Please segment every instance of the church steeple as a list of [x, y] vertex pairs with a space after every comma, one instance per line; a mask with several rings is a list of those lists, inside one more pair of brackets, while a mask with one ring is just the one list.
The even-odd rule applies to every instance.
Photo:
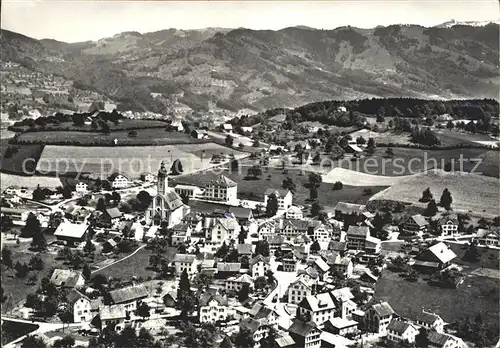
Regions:
[[159, 171], [158, 170], [157, 181], [157, 193], [159, 194], [166, 195], [168, 187], [168, 171], [165, 166], [165, 162], [162, 160]]

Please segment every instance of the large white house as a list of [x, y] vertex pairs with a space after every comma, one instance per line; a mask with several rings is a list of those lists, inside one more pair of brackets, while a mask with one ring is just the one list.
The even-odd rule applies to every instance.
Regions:
[[314, 282], [309, 276], [305, 275], [300, 275], [294, 282], [290, 284], [288, 291], [288, 302], [294, 304], [298, 304], [306, 297], [311, 295], [313, 290]]
[[228, 304], [227, 298], [219, 295], [214, 295], [207, 293], [200, 295], [199, 302], [199, 319], [200, 323], [215, 323], [219, 321], [224, 321], [228, 318], [230, 311]]
[[220, 247], [224, 241], [228, 242], [232, 239], [236, 239], [241, 229], [241, 227], [238, 222], [235, 218], [220, 218], [216, 220], [216, 221], [211, 230], [211, 234], [210, 239], [212, 246], [216, 248]]
[[215, 201], [220, 201], [228, 204], [232, 204], [237, 205], [238, 201], [237, 196], [237, 183], [223, 175], [220, 175], [217, 179], [210, 182], [205, 186], [205, 190], [203, 196], [204, 199]]
[[264, 200], [264, 205], [268, 206], [267, 205], [267, 203], [269, 198], [273, 193], [276, 197], [278, 202], [278, 211], [285, 211], [292, 207], [293, 199], [293, 195], [291, 191], [283, 189], [277, 189], [269, 188], [265, 191]]
[[78, 193], [84, 194], [88, 192], [88, 184], [83, 182], [78, 182], [75, 186], [75, 191]]
[[91, 300], [86, 296], [75, 289], [72, 289], [67, 296], [68, 304], [72, 305], [73, 313], [73, 323], [83, 323], [90, 322], [93, 318], [93, 314], [91, 311]]
[[168, 187], [168, 173], [164, 162], [162, 161], [157, 177], [157, 194], [152, 199], [145, 213], [145, 218], [148, 225], [160, 226], [162, 221], [167, 221], [167, 227], [171, 227], [180, 223], [184, 217], [190, 212], [189, 206], [185, 205], [179, 195], [173, 190]]
[[308, 296], [301, 301], [298, 305], [297, 311], [299, 316], [303, 320], [307, 322], [312, 322], [316, 325], [320, 327], [326, 322], [335, 317], [335, 313], [336, 307], [334, 303], [332, 298], [329, 293], [322, 293], [320, 294]]
[[123, 175], [119, 173], [113, 173], [108, 179], [108, 180], [111, 184], [112, 188], [124, 188], [128, 186], [129, 185], [129, 181], [128, 178]]

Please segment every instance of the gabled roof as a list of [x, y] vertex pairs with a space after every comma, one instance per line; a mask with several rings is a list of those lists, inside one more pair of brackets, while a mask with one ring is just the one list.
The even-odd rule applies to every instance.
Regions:
[[317, 257], [314, 261], [314, 265], [315, 265], [323, 272], [327, 272], [330, 268], [330, 267], [321, 257]]
[[236, 278], [237, 277], [232, 277], [227, 279], [226, 281], [230, 281], [242, 283], [252, 284], [253, 282], [253, 280], [250, 275], [246, 274], [244, 274], [240, 276]]
[[298, 213], [303, 213], [302, 209], [298, 208], [300, 207], [295, 206], [291, 206], [287, 211], [287, 213], [293, 213], [297, 214]]
[[452, 336], [434, 331], [430, 330], [427, 336], [429, 343], [433, 344], [434, 346], [443, 347], [444, 347], [446, 343], [450, 340], [453, 340]]
[[266, 238], [270, 246], [271, 245], [280, 245], [284, 243], [285, 239], [285, 237], [279, 234], [273, 234]]
[[295, 334], [300, 336], [303, 337], [307, 336], [310, 332], [318, 330], [316, 326], [312, 323], [306, 323], [297, 319], [295, 319], [292, 324], [289, 328], [288, 331]]
[[229, 231], [237, 229], [237, 228], [239, 225], [238, 221], [234, 218], [218, 218], [215, 223], [215, 224], [220, 223], [225, 229]]
[[345, 319], [344, 319], [340, 317], [333, 317], [335, 318], [331, 318], [328, 322], [331, 326], [338, 329], [342, 329], [348, 327], [357, 326], [358, 324], [358, 322], [353, 320]]
[[421, 322], [428, 324], [428, 325], [432, 325], [437, 321], [441, 319], [442, 321], [442, 318], [438, 315], [437, 314], [424, 311], [422, 311], [415, 316], [415, 320]]
[[325, 259], [328, 264], [332, 265], [337, 263], [340, 258], [340, 254], [338, 252], [332, 251], [327, 251], [321, 250], [320, 253], [321, 256]]
[[452, 260], [458, 256], [445, 244], [446, 243], [440, 242], [430, 247], [426, 250], [422, 252], [423, 253], [415, 258], [417, 259], [421, 259], [424, 254], [430, 253], [437, 259], [442, 263], [446, 263], [451, 261]]
[[343, 301], [345, 302], [350, 300], [354, 298], [354, 296], [351, 291], [349, 287], [345, 287], [343, 288], [335, 289], [330, 293], [333, 298], [337, 301]]
[[354, 144], [348, 144], [348, 148], [349, 146], [353, 151], [358, 152], [363, 152], [363, 150], [358, 146]]
[[249, 261], [249, 266], [251, 267], [257, 263], [261, 261], [267, 264], [269, 264], [269, 260], [270, 261], [268, 257], [263, 257], [262, 255], [258, 254]]
[[274, 310], [262, 304], [262, 302], [257, 302], [259, 303], [255, 303], [251, 310], [249, 311], [249, 315], [255, 319], [257, 320], [262, 319], [267, 319], [274, 311]]
[[310, 223], [306, 220], [296, 219], [283, 219], [283, 229], [288, 225], [295, 229], [300, 230], [307, 231], [309, 224]]
[[196, 255], [188, 254], [176, 254], [174, 259], [173, 262], [175, 263], [179, 262], [183, 263], [187, 263], [192, 264], [196, 259]]
[[339, 211], [344, 214], [350, 214], [354, 212], [354, 213], [361, 214], [366, 211], [366, 205], [357, 204], [342, 202], [338, 202], [334, 209], [334, 211]]
[[148, 293], [147, 289], [142, 285], [133, 285], [135, 286], [130, 286], [123, 288], [110, 291], [109, 294], [113, 302], [116, 304], [127, 302], [147, 297]]
[[181, 198], [180, 197], [175, 191], [169, 191], [164, 195], [159, 193], [158, 192], [157, 197], [161, 197], [167, 206], [170, 211], [176, 210], [178, 208], [183, 206], [184, 205]]
[[235, 182], [223, 175], [220, 175], [216, 180], [212, 180], [209, 185], [211, 185], [228, 188], [237, 186], [237, 183]]
[[456, 217], [452, 216], [443, 216], [438, 220], [438, 224], [439, 226], [446, 225], [458, 225], [458, 220]]
[[111, 174], [108, 178], [108, 180], [112, 182], [113, 181], [119, 176], [122, 176], [126, 178], [126, 176], [120, 173], [114, 172], [116, 173]]
[[217, 267], [218, 272], [239, 272], [241, 268], [241, 263], [234, 263], [222, 262], [218, 262]]
[[285, 333], [279, 337], [275, 339], [276, 344], [281, 348], [288, 347], [293, 347], [295, 346], [295, 342], [291, 336], [287, 333]]
[[[478, 229], [476, 235], [477, 238], [483, 238], [492, 234], [497, 237], [495, 238], [500, 238], [500, 231], [497, 229], [493, 229]], [[4, 209], [3, 207], [2, 209]]]
[[395, 314], [395, 313], [391, 306], [386, 302], [380, 302], [382, 303], [375, 304], [371, 307], [378, 315], [382, 317], [391, 315]]
[[347, 236], [357, 236], [366, 238], [367, 237], [370, 235], [370, 231], [368, 226], [358, 226], [350, 225], [347, 232]]
[[120, 218], [122, 215], [118, 208], [114, 207], [112, 208], [110, 208], [106, 209], [107, 214], [113, 219], [116, 218]]
[[252, 254], [252, 248], [253, 248], [252, 244], [238, 244], [237, 247], [237, 251], [239, 255], [248, 255]]
[[266, 188], [265, 195], [268, 196], [274, 194], [278, 197], [285, 197], [290, 191], [287, 189], [277, 188], [279, 189], [272, 188], [268, 188], [267, 190]]
[[299, 276], [295, 281], [290, 284], [291, 285], [298, 283], [299, 283], [311, 289], [314, 283], [314, 282], [310, 277], [301, 275], [303, 276]]
[[99, 308], [100, 319], [103, 320], [119, 319], [126, 318], [126, 310], [125, 306], [121, 304], [116, 304], [118, 305], [103, 306]]
[[252, 210], [248, 208], [240, 207], [230, 207], [228, 211], [233, 214], [234, 217], [238, 219], [249, 219], [252, 215]]
[[88, 228], [88, 225], [83, 223], [81, 224], [72, 223], [67, 221], [64, 221], [60, 223], [60, 224], [57, 228], [54, 234], [57, 237], [68, 237], [75, 238], [79, 239], [83, 237]]
[[390, 323], [387, 328], [387, 330], [395, 331], [397, 333], [401, 335], [405, 333], [408, 329], [412, 328], [412, 327], [416, 329], [413, 325], [407, 322], [396, 319], [392, 319]]
[[76, 289], [72, 289], [67, 295], [67, 299], [68, 303], [73, 304], [77, 301], [82, 298], [90, 302], [91, 301], [88, 297], [77, 290]]
[[65, 269], [54, 269], [54, 270], [50, 279], [51, 283], [57, 286], [62, 286], [70, 288], [74, 287], [80, 277], [83, 277], [81, 272], [73, 270]]
[[428, 221], [420, 214], [417, 214], [410, 217], [410, 218], [414, 223], [421, 227], [429, 225]]
[[261, 323], [259, 321], [252, 318], [245, 318], [247, 319], [243, 319], [240, 323], [240, 328], [243, 329], [248, 329], [252, 334], [256, 332], [259, 328], [261, 325]]
[[300, 307], [307, 308], [314, 312], [322, 310], [333, 309], [336, 307], [334, 302], [332, 298], [329, 293], [319, 293], [321, 294], [312, 295], [308, 296], [302, 300], [299, 304]]
[[226, 306], [228, 305], [228, 301], [226, 297], [218, 295], [214, 295], [207, 293], [204, 294], [202, 294], [199, 298], [199, 305], [202, 306], [206, 306], [213, 300], [214, 300], [221, 306]]

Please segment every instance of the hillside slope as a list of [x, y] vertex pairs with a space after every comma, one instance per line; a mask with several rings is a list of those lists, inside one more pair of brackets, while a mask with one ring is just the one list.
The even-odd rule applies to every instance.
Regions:
[[[368, 29], [345, 27], [329, 30], [319, 30], [301, 27], [286, 28], [280, 31], [239, 29], [232, 30], [215, 28], [188, 31], [172, 29], [151, 33], [126, 32], [102, 40], [70, 44], [51, 40], [37, 40], [2, 29], [1, 47], [4, 59], [21, 62], [34, 69], [59, 74], [111, 96], [133, 109], [149, 109], [153, 111], [166, 111], [171, 95], [176, 94], [181, 102], [196, 110], [206, 110], [217, 107], [234, 111], [246, 108], [261, 110], [276, 107], [291, 107], [309, 102], [330, 99], [348, 99], [377, 96], [384, 97], [430, 97], [435, 98], [498, 97], [499, 24], [489, 24], [485, 26], [456, 25], [449, 27], [393, 26]], [[163, 98], [152, 100], [151, 92], [162, 93]]]

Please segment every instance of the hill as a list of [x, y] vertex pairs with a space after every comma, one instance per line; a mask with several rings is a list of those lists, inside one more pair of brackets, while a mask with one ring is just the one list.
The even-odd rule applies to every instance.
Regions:
[[[292, 107], [311, 102], [330, 99], [349, 99], [378, 96], [384, 97], [459, 98], [470, 97], [498, 98], [499, 25], [492, 23], [484, 26], [460, 25], [428, 28], [414, 25], [395, 25], [370, 29], [343, 27], [332, 30], [319, 30], [302, 27], [286, 28], [278, 31], [262, 30], [209, 28], [205, 30], [185, 30], [169, 29], [151, 33], [126, 32], [93, 42], [65, 43], [47, 39], [37, 40], [2, 29], [1, 47], [4, 59], [20, 62], [29, 67], [44, 72], [61, 74], [78, 84], [101, 92], [122, 103], [121, 108], [164, 112], [169, 106], [174, 95], [183, 103], [196, 110], [219, 108], [235, 111], [244, 109], [263, 110], [278, 107]], [[152, 99], [150, 92], [161, 93], [163, 97]]]

